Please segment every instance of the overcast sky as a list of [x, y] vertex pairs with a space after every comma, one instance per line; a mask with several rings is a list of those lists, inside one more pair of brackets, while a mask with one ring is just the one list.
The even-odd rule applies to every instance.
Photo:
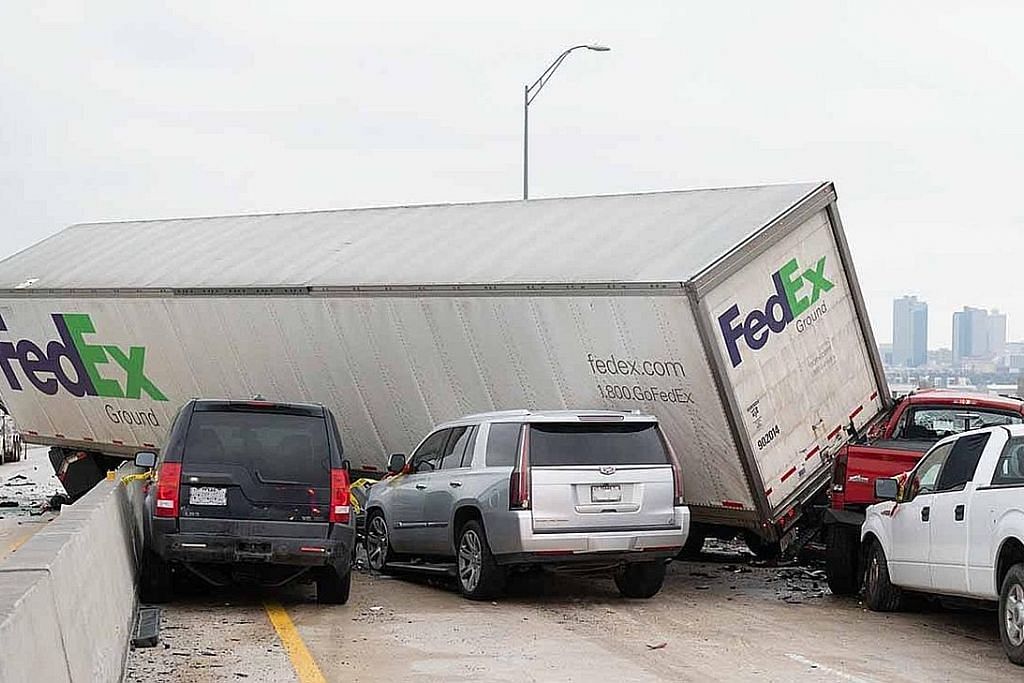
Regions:
[[531, 196], [558, 196], [829, 179], [837, 184], [841, 211], [879, 342], [891, 338], [891, 298], [917, 293], [930, 304], [930, 347], [950, 346], [951, 312], [964, 304], [1006, 310], [1010, 339], [1024, 338], [1024, 306], [1017, 279], [1024, 250], [1024, 210], [1018, 201], [1024, 145], [1023, 2], [513, 2], [352, 3], [342, 2], [177, 2], [172, 9], [136, 2], [4, 2], [0, 12], [0, 259], [73, 223], [101, 220], [516, 198], [521, 192], [522, 91], [563, 48], [581, 42], [605, 42], [610, 53], [574, 52], [531, 108]]

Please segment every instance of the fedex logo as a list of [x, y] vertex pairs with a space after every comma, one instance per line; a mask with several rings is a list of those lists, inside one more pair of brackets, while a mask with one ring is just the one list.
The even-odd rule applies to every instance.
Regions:
[[796, 258], [790, 260], [773, 274], [774, 291], [768, 297], [762, 310], [755, 309], [742, 318], [738, 305], [734, 304], [717, 318], [732, 366], [737, 367], [743, 361], [739, 345], [741, 338], [749, 349], [756, 351], [766, 344], [771, 334], [783, 332], [787, 325], [818, 301], [821, 293], [830, 291], [834, 285], [825, 275], [826, 256], [822, 256], [813, 267], [802, 270]]
[[[57, 313], [50, 315], [59, 338], [45, 343], [45, 349], [27, 339], [16, 341], [0, 341], [0, 370], [13, 391], [22, 391], [22, 377], [35, 388], [47, 395], [56, 395], [61, 387], [76, 397], [92, 396], [139, 399], [144, 391], [152, 400], [167, 401], [166, 397], [144, 373], [146, 347], [132, 346], [125, 350], [117, 346], [89, 342], [84, 338], [97, 332], [89, 315]], [[5, 321], [0, 316], [0, 333], [8, 331]], [[103, 376], [115, 368], [116, 378]], [[20, 368], [20, 377], [15, 368]]]

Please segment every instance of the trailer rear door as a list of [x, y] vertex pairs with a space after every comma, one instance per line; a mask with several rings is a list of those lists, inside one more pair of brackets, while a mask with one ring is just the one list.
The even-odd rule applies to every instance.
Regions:
[[867, 340], [857, 314], [853, 294], [826, 210], [819, 210], [766, 247], [749, 246], [749, 261], [721, 280], [704, 297], [704, 306], [717, 341], [719, 358], [742, 421], [742, 434], [761, 481], [772, 515], [783, 512], [807, 482], [820, 481], [836, 447], [847, 437], [844, 428], [852, 422], [859, 427], [871, 419], [882, 407]]

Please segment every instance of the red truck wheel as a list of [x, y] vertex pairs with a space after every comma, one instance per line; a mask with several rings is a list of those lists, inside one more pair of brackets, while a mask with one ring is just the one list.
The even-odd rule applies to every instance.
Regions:
[[859, 564], [860, 544], [858, 531], [839, 525], [827, 526], [826, 537], [825, 566], [826, 577], [829, 588], [834, 595], [854, 595], [858, 593], [861, 587]]

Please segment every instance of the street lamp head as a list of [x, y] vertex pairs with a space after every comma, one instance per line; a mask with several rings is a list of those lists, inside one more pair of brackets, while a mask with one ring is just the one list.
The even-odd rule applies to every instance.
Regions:
[[610, 47], [606, 46], [602, 44], [591, 44], [584, 46], [589, 50], [601, 52], [610, 51]]

